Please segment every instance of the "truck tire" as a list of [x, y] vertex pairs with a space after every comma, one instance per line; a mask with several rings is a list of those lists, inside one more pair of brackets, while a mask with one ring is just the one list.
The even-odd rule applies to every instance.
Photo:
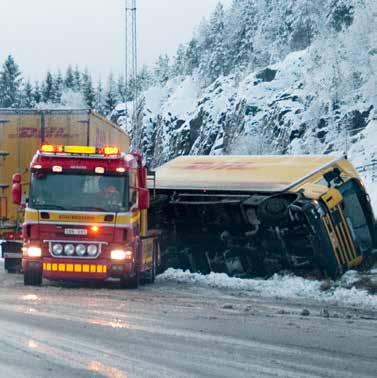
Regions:
[[11, 274], [14, 273], [20, 273], [22, 269], [21, 263], [21, 259], [4, 258], [4, 267], [7, 272]]
[[139, 270], [137, 270], [134, 276], [130, 278], [122, 278], [121, 283], [121, 287], [125, 289], [138, 289], [140, 285], [140, 274]]
[[32, 271], [25, 271], [24, 274], [24, 286], [40, 286], [42, 283], [42, 273], [38, 271], [34, 271], [30, 270]]

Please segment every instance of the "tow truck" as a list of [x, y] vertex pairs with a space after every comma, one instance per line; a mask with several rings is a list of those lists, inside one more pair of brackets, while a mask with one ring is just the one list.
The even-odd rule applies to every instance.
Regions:
[[[22, 266], [25, 285], [41, 285], [43, 279], [58, 281], [105, 281], [111, 279], [119, 280], [122, 287], [137, 288], [141, 281], [153, 282], [160, 262], [159, 230], [148, 230], [147, 218], [150, 199], [147, 183], [147, 171], [141, 154], [134, 152], [129, 154], [121, 153], [117, 147], [66, 146], [45, 144], [37, 151], [30, 165], [30, 184], [29, 195], [24, 212], [24, 222], [22, 228], [23, 245]], [[13, 176], [12, 194], [14, 203], [21, 206], [23, 193], [21, 174], [17, 173]]]

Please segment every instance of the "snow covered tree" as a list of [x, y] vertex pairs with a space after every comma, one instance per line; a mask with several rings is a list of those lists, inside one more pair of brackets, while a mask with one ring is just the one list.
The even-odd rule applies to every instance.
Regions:
[[93, 85], [92, 79], [87, 69], [86, 69], [82, 75], [82, 91], [85, 101], [87, 105], [90, 109], [94, 108], [95, 102], [95, 91]]
[[9, 55], [4, 63], [0, 72], [0, 107], [7, 108], [14, 108], [19, 106], [20, 87], [22, 82], [21, 72], [12, 55]]
[[33, 91], [32, 95], [33, 97], [33, 101], [36, 103], [34, 104], [39, 104], [42, 100], [42, 93], [39, 82], [35, 82]]
[[31, 109], [35, 107], [36, 103], [34, 99], [33, 92], [33, 87], [29, 80], [28, 80], [22, 89], [21, 100], [20, 104], [22, 108]]
[[227, 35], [226, 46], [228, 50], [228, 55], [230, 58], [230, 66], [233, 68], [243, 70], [248, 67], [252, 60], [254, 48], [253, 43], [254, 34], [257, 28], [257, 12], [255, 8], [255, 0], [233, 0], [233, 3], [229, 15], [227, 26]]
[[100, 79], [95, 90], [95, 94], [94, 109], [99, 113], [103, 115], [106, 115], [106, 111], [104, 91], [101, 79]]
[[125, 102], [127, 97], [126, 89], [125, 80], [123, 76], [120, 76], [116, 82], [118, 99], [123, 102]]
[[54, 77], [53, 87], [54, 97], [52, 100], [53, 102], [58, 104], [59, 102], [60, 104], [64, 88], [64, 82], [61, 71], [58, 71], [58, 72]]
[[64, 86], [67, 90], [68, 89], [74, 90], [75, 84], [75, 79], [73, 70], [71, 65], [70, 65], [67, 70], [65, 76], [64, 82]]
[[170, 59], [168, 55], [164, 54], [165, 55], [160, 55], [156, 63], [154, 70], [154, 76], [157, 82], [163, 85], [169, 80], [171, 72], [170, 63]]
[[173, 76], [185, 75], [186, 71], [186, 63], [187, 65], [186, 58], [186, 53], [187, 49], [185, 45], [181, 44], [180, 44], [177, 50], [176, 54], [174, 58], [174, 62], [171, 70]]
[[44, 83], [42, 91], [42, 94], [43, 102], [47, 103], [52, 102], [55, 100], [55, 91], [54, 79], [50, 71], [48, 71]]
[[225, 28], [225, 13], [223, 5], [219, 2], [214, 12], [209, 23], [205, 28], [206, 29], [202, 44], [203, 51], [205, 51], [204, 58], [201, 63], [200, 68], [203, 77], [212, 82], [222, 75], [228, 74], [229, 70], [227, 58], [227, 53], [225, 43], [226, 39]]
[[105, 95], [105, 103], [104, 101], [105, 107], [105, 111], [106, 115], [109, 115], [118, 103], [118, 99], [117, 86], [115, 81], [114, 80], [113, 74], [110, 74], [107, 85], [107, 87]]
[[73, 82], [73, 89], [78, 92], [80, 92], [82, 88], [82, 75], [78, 66], [76, 66], [73, 72], [74, 81]]
[[185, 70], [184, 74], [188, 75], [192, 75], [194, 71], [195, 70], [199, 68], [201, 55], [199, 47], [199, 43], [196, 37], [194, 37], [189, 43], [186, 50], [186, 54], [185, 59], [186, 61]]
[[153, 76], [148, 66], [147, 65], [143, 65], [138, 74], [138, 80], [137, 78], [138, 84], [138, 90], [141, 91], [139, 92], [144, 91], [150, 87], [153, 83]]

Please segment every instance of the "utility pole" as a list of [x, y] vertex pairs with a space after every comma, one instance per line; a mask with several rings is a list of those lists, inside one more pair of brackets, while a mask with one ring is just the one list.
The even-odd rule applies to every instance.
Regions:
[[125, 21], [126, 25], [125, 48], [125, 80], [127, 124], [127, 128], [132, 134], [133, 147], [139, 147], [140, 139], [140, 132], [137, 117], [138, 96], [137, 79], [137, 13], [136, 0], [125, 0]]

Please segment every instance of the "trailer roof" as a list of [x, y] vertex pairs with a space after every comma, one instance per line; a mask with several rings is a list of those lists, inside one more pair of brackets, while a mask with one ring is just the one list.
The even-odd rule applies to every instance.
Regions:
[[156, 188], [168, 190], [219, 191], [252, 192], [280, 192], [288, 190], [297, 185], [319, 171], [335, 163], [339, 158], [332, 156], [291, 156], [286, 155], [282, 156], [186, 156], [177, 158], [156, 169]]

